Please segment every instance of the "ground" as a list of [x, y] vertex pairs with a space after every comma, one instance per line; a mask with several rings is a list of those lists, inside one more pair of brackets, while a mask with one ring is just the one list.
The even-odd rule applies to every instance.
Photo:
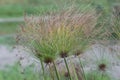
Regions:
[[[119, 80], [120, 72], [120, 65], [119, 61], [120, 61], [118, 56], [120, 56], [117, 51], [120, 50], [120, 46], [115, 45], [111, 45], [106, 47], [104, 47], [101, 45], [96, 44], [94, 45], [87, 51], [81, 55], [81, 60], [83, 61], [84, 65], [84, 70], [87, 72], [92, 70], [96, 70], [98, 69], [98, 65], [102, 63], [103, 60], [109, 61], [107, 62], [104, 61], [104, 62], [107, 66], [106, 70], [107, 74], [111, 75], [111, 77], [115, 78], [113, 79]], [[22, 65], [22, 67], [25, 67], [31, 65], [33, 63], [35, 63], [35, 68], [37, 71], [41, 69], [41, 66], [39, 60], [34, 57], [33, 56], [32, 54], [28, 54], [28, 52], [27, 52], [22, 48], [24, 47], [18, 46], [15, 48], [10, 48], [3, 45], [1, 45], [0, 48], [1, 53], [0, 58], [0, 68], [3, 69], [4, 69], [6, 65], [13, 65], [15, 63], [20, 61]], [[59, 68], [60, 69], [66, 68], [65, 67], [63, 59], [60, 59], [56, 61], [56, 64], [59, 72]], [[68, 63], [70, 62], [71, 63], [70, 61], [74, 62], [75, 64], [79, 64], [79, 59], [74, 57], [75, 56], [70, 56], [72, 57], [67, 58], [68, 64], [70, 65], [72, 65]]]

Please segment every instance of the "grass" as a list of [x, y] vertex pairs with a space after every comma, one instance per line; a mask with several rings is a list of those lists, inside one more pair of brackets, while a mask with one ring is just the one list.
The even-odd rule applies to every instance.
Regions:
[[[9, 0], [5, 1], [3, 0], [1, 1], [0, 2], [1, 2], [0, 9], [0, 17], [20, 17], [24, 15], [24, 14], [28, 14], [32, 15], [30, 14], [34, 15], [32, 14], [39, 15], [43, 15], [45, 13], [50, 13], [48, 12], [59, 10], [61, 8], [65, 7], [72, 4], [71, 3], [69, 0], [64, 1], [62, 0], [57, 1], [55, 0], [45, 0], [47, 1], [41, 0], [29, 0], [21, 1], [19, 0], [15, 1], [17, 0], [13, 0], [7, 1]], [[88, 5], [90, 3], [94, 4], [90, 7], [97, 7], [101, 8], [99, 7], [103, 8], [106, 13], [109, 13], [109, 9], [110, 11], [109, 7], [111, 6], [111, 2], [113, 5], [113, 1], [109, 1], [109, 4], [107, 0], [95, 1], [97, 0], [88, 1], [90, 0], [85, 1], [81, 0], [77, 0], [75, 1], [77, 2], [71, 1], [77, 5]], [[115, 4], [115, 1], [114, 2]], [[68, 4], [69, 3], [71, 4]]]
[[111, 80], [109, 76], [103, 73], [104, 74], [102, 74], [98, 72], [91, 72], [87, 74], [86, 73], [87, 79], [88, 80]]
[[[41, 61], [41, 65], [44, 63], [48, 65], [49, 65], [50, 72], [50, 76], [53, 80], [56, 79], [54, 76], [54, 72], [55, 71], [51, 70], [50, 64], [55, 64], [56, 59], [60, 57], [64, 59], [65, 64], [68, 77], [70, 80], [74, 79], [74, 77], [75, 76], [71, 75], [71, 71], [69, 68], [66, 58], [72, 55], [77, 56], [81, 55], [88, 47], [92, 41], [98, 37], [96, 36], [101, 36], [100, 32], [102, 31], [102, 28], [96, 28], [97, 17], [95, 15], [94, 9], [87, 10], [87, 9], [83, 12], [82, 10], [81, 12], [75, 8], [78, 8], [76, 7], [69, 7], [69, 8], [64, 10], [61, 12], [48, 15], [49, 16], [46, 20], [46, 16], [41, 18], [41, 17], [36, 20], [34, 20], [34, 17], [27, 19], [26, 17], [25, 21], [25, 25], [21, 26], [21, 27], [18, 39], [19, 44], [25, 46], [30, 49], [35, 56]], [[57, 78], [59, 80], [60, 80], [59, 74], [60, 75], [62, 74], [57, 70], [56, 65], [53, 65], [55, 69]], [[86, 76], [82, 76], [85, 77], [81, 80], [87, 80]], [[43, 76], [45, 75], [44, 68], [42, 68], [43, 70]], [[79, 80], [81, 78], [77, 79]], [[80, 65], [82, 64], [81, 62]]]
[[[0, 80], [17, 80], [15, 79], [20, 80], [34, 80], [32, 79], [39, 80], [54, 80], [50, 77], [50, 73], [48, 71], [45, 71], [45, 79], [43, 79], [42, 71], [38, 72], [40, 71], [35, 71], [34, 66], [33, 64], [28, 66], [24, 68], [22, 68], [18, 63], [16, 64], [15, 64], [11, 66], [5, 66], [5, 69], [1, 70], [0, 71]], [[108, 76], [105, 72], [95, 71], [89, 71], [91, 72], [87, 72], [85, 73], [86, 79], [80, 78], [78, 79], [74, 78], [73, 79], [73, 74], [72, 76], [72, 80], [76, 80], [74, 79], [78, 80], [80, 79], [81, 80], [112, 80], [109, 75]], [[59, 74], [60, 78], [59, 80], [69, 80], [69, 76], [67, 74], [65, 75], [60, 75], [63, 73]], [[54, 71], [52, 71], [52, 75], [55, 75]], [[57, 80], [59, 79], [55, 78], [53, 79]], [[45, 69], [47, 70], [47, 68]]]
[[[14, 64], [16, 65], [8, 66], [4, 67], [7, 69], [1, 70], [0, 71], [0, 80], [17, 80], [15, 79], [20, 80], [44, 80], [43, 78], [43, 74], [42, 76], [41, 72], [37, 71], [38, 72], [34, 71], [34, 65], [30, 65], [25, 68], [23, 68], [18, 64]], [[92, 72], [85, 73], [86, 77], [86, 79], [80, 79], [83, 80], [111, 80], [110, 77], [111, 76], [108, 76], [105, 72], [101, 73], [98, 71], [90, 71]], [[45, 71], [45, 75], [46, 79], [45, 80], [54, 80], [51, 78], [50, 77], [50, 73], [46, 72]], [[60, 80], [69, 80], [69, 77], [68, 76], [60, 75], [58, 76], [60, 76]], [[53, 78], [56, 80], [59, 80], [57, 78]], [[74, 80], [73, 78], [72, 80]]]
[[[48, 13], [52, 11], [56, 11], [61, 7], [59, 6], [62, 2], [63, 5], [63, 2], [61, 1], [49, 0], [51, 1], [47, 0], [46, 1], [42, 0], [30, 0], [22, 1], [18, 0], [18, 2], [14, 0], [11, 0], [11, 2], [9, 1], [4, 2], [6, 1], [0, 1], [5, 3], [1, 3], [0, 8], [0, 17], [6, 18], [7, 17], [20, 17], [26, 15], [24, 14], [33, 15], [42, 15], [46, 13]], [[56, 4], [60, 3], [59, 4], [59, 5]], [[9, 3], [6, 3], [7, 2]]]
[[10, 4], [5, 4], [7, 5], [1, 5], [0, 8], [0, 17], [20, 17], [25, 14], [23, 14], [24, 12], [24, 7], [22, 5], [12, 4], [8, 5]]
[[2, 44], [7, 45], [12, 45], [16, 43], [15, 36], [16, 33], [18, 29], [20, 24], [21, 24], [21, 22], [13, 23], [15, 22], [11, 23], [0, 23], [0, 44], [4, 45]]
[[47, 13], [53, 10], [53, 11], [56, 10], [56, 9], [55, 5], [49, 5], [43, 6], [45, 5], [40, 5], [36, 6], [32, 5], [16, 4], [9, 4], [5, 5], [1, 5], [0, 8], [0, 17], [5, 18], [6, 18], [10, 17], [8, 18], [13, 17], [20, 17], [26, 15], [24, 14], [33, 15], [44, 15], [42, 14]]
[[113, 14], [112, 24], [111, 22], [112, 28], [112, 32], [111, 30], [112, 36], [112, 38], [118, 40], [120, 40], [120, 16], [116, 14], [114, 16]]
[[[38, 22], [32, 22], [34, 23], [30, 22], [35, 20], [31, 19], [28, 19], [29, 22], [26, 21], [25, 25], [21, 28], [21, 32], [19, 36], [18, 41], [23, 41], [22, 44], [32, 50], [36, 57], [40, 59], [41, 63], [41, 64], [46, 63], [49, 67], [49, 76], [46, 76], [45, 70], [43, 66], [42, 70], [43, 68], [43, 74], [38, 76], [31, 69], [27, 68], [29, 70], [25, 70], [25, 72], [21, 74], [19, 66], [15, 67], [12, 67], [8, 70], [1, 70], [0, 73], [0, 78], [4, 80], [12, 80], [16, 79], [23, 80], [21, 79], [30, 80], [36, 79], [34, 80], [42, 79], [43, 75], [45, 80], [52, 80], [56, 79], [61, 80], [59, 79], [66, 80], [67, 79], [63, 77], [67, 77], [68, 80], [72, 80], [74, 76], [70, 74], [72, 70], [69, 70], [69, 67], [66, 58], [72, 55], [78, 56], [86, 50], [89, 45], [90, 42], [99, 37], [101, 38], [100, 32], [101, 33], [100, 27], [97, 31], [96, 28], [97, 20], [93, 18], [92, 19], [88, 16], [86, 16], [91, 14], [92, 13], [88, 12], [89, 14], [85, 13], [85, 18], [83, 14], [83, 16], [79, 17], [84, 11], [87, 11], [94, 6], [97, 10], [97, 6], [99, 9], [102, 5], [104, 14], [101, 15], [107, 17], [108, 17], [110, 13], [111, 9], [110, 11], [111, 1], [109, 4], [107, 0], [103, 0], [105, 1], [98, 2], [94, 1], [95, 5], [91, 6], [91, 4], [90, 4], [89, 8], [83, 10], [83, 12], [81, 10], [81, 14], [77, 14], [76, 10], [77, 11], [78, 7], [81, 9], [88, 4], [87, 1], [84, 1], [80, 4], [84, 3], [86, 3], [82, 5], [77, 7], [77, 9], [73, 10], [73, 12], [66, 12], [66, 10], [63, 10], [62, 15], [59, 11], [56, 16], [55, 14], [49, 16], [54, 16], [47, 20], [43, 19], [40, 18]], [[30, 4], [26, 3], [22, 5], [21, 4], [13, 5], [14, 4], [6, 5], [1, 5], [0, 8], [0, 13], [1, 17], [19, 17], [25, 13], [29, 14], [27, 15], [33, 14], [37, 15], [50, 14], [49, 12], [55, 11], [55, 12], [59, 10], [61, 7], [56, 7], [56, 5], [52, 3], [48, 4], [46, 0], [46, 5], [44, 5], [44, 1], [40, 1], [42, 3], [41, 5], [37, 3], [31, 4], [33, 0], [30, 0]], [[100, 71], [96, 72], [87, 73], [89, 74], [81, 73], [84, 74], [83, 79], [79, 78], [77, 79], [86, 80], [110, 80], [109, 75], [99, 74], [96, 73], [100, 73]], [[10, 24], [8, 23], [6, 24], [2, 23], [0, 29], [0, 34], [10, 34], [15, 33], [17, 23]], [[67, 73], [63, 76], [61, 78], [61, 75], [57, 69], [55, 64], [54, 62], [58, 57], [64, 58], [65, 66], [66, 64]], [[1, 37], [0, 38], [0, 43], [10, 44], [14, 44], [15, 41], [14, 41], [13, 37], [8, 37], [10, 36], [4, 37], [5, 36]], [[105, 63], [101, 63], [102, 61], [101, 59], [100, 63], [99, 67], [104, 71], [103, 67], [106, 67], [107, 62], [103, 60]], [[54, 64], [55, 72], [51, 70], [50, 64]], [[119, 31], [115, 30], [115, 31], [118, 36], [120, 35]], [[10, 26], [14, 26], [11, 30]], [[78, 77], [77, 73], [73, 73]], [[13, 11], [10, 9], [14, 9]], [[28, 4], [25, 6], [23, 5]], [[93, 20], [93, 22], [90, 21]], [[98, 25], [98, 26], [102, 27], [99, 25]], [[36, 4], [37, 6], [34, 5]], [[73, 14], [68, 14], [71, 13]], [[4, 28], [2, 27], [5, 26]]]
[[15, 45], [16, 43], [15, 37], [11, 36], [0, 36], [0, 44], [3, 45]]
[[[25, 25], [21, 27], [21, 29], [19, 35], [20, 42], [23, 44], [23, 43], [27, 43], [24, 45], [27, 46], [31, 47], [32, 50], [36, 52], [36, 56], [37, 54], [39, 59], [40, 57], [40, 56], [51, 59], [53, 57], [59, 54], [60, 57], [64, 58], [72, 54], [70, 52], [78, 51], [82, 52], [85, 50], [89, 43], [89, 37], [93, 37], [94, 36], [92, 33], [94, 29], [95, 25], [94, 23], [96, 20], [95, 15], [94, 17], [94, 12], [92, 13], [89, 12], [89, 16], [87, 13], [83, 12], [83, 13], [79, 13], [79, 11], [74, 11], [77, 9], [71, 8], [67, 10], [64, 10], [64, 12], [60, 12], [59, 14], [49, 15], [50, 16], [49, 19], [46, 20], [44, 17], [44, 19], [40, 17], [36, 22], [30, 22], [35, 20], [33, 18], [26, 20]], [[91, 19], [92, 19], [92, 21], [88, 21]], [[82, 16], [78, 16], [81, 15], [82, 14]], [[76, 20], [75, 22], [73, 21]], [[27, 44], [28, 42], [28, 46]], [[69, 17], [70, 16], [72, 17]], [[67, 19], [64, 19], [65, 18]], [[40, 53], [37, 53], [38, 52]]]
[[2, 35], [15, 34], [16, 33], [19, 26], [20, 26], [21, 22], [16, 22], [18, 23], [12, 22], [14, 23], [0, 23], [0, 35]]
[[16, 64], [12, 66], [9, 66], [5, 69], [7, 70], [0, 70], [0, 80], [40, 80], [40, 78], [37, 72], [36, 73], [34, 72], [33, 71], [34, 68], [29, 66], [24, 69], [23, 69], [17, 64]]

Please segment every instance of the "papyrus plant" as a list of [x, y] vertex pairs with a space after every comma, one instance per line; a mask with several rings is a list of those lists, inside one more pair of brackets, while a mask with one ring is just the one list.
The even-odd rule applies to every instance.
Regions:
[[[60, 79], [58, 74], [57, 69], [55, 65], [55, 60], [59, 57], [64, 58], [64, 59], [66, 66], [67, 69], [70, 76], [70, 80], [72, 80], [72, 77], [70, 73], [69, 67], [67, 64], [66, 56], [67, 57], [71, 55], [77, 55], [77, 56], [83, 52], [89, 45], [92, 40], [96, 38], [96, 36], [101, 35], [99, 34], [101, 29], [101, 28], [97, 30], [95, 26], [96, 24], [97, 18], [93, 9], [90, 10], [85, 12], [81, 12], [78, 10], [74, 8], [70, 8], [68, 9], [58, 13], [45, 16], [41, 17], [34, 17], [30, 18], [26, 17], [25, 20], [25, 25], [21, 26], [21, 30], [19, 32], [19, 43], [20, 43], [29, 48], [34, 53], [37, 58], [39, 58], [43, 66], [43, 62], [47, 63], [45, 64], [51, 64], [52, 62], [55, 68], [56, 74], [58, 80]], [[44, 65], [43, 67], [43, 75], [44, 73]], [[53, 77], [52, 77], [53, 79], [55, 78]], [[44, 78], [45, 80], [45, 77]]]

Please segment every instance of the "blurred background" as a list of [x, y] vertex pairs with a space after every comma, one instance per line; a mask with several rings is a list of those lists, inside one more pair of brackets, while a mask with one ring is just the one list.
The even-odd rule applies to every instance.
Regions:
[[[13, 36], [14, 34], [15, 36], [16, 31], [18, 28], [20, 24], [24, 23], [24, 20], [23, 19], [25, 15], [33, 15], [37, 16], [38, 15], [40, 16], [44, 14], [48, 14], [53, 11], [54, 11], [54, 12], [62, 8], [64, 8], [71, 5], [72, 4], [78, 5], [79, 7], [79, 4], [81, 8], [85, 8], [84, 7], [90, 4], [90, 6], [96, 8], [97, 11], [100, 12], [98, 11], [103, 11], [103, 12], [105, 16], [106, 17], [107, 17], [112, 13], [112, 9], [114, 5], [119, 5], [120, 1], [120, 0], [0, 0], [0, 44], [7, 45], [11, 45], [15, 44], [15, 40]], [[82, 6], [83, 4], [83, 7]]]

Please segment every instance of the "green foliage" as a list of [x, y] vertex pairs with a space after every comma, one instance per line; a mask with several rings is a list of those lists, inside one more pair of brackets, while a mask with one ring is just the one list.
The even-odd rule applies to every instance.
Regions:
[[17, 31], [18, 26], [22, 23], [20, 22], [16, 23], [0, 23], [0, 44], [1, 44], [11, 45], [16, 44], [15, 40], [16, 42], [15, 37], [13, 34], [15, 34]]
[[22, 5], [12, 4], [8, 4], [4, 5], [0, 5], [0, 17], [18, 17], [24, 15], [23, 12], [24, 14], [24, 7]]
[[[96, 24], [97, 18], [96, 18], [94, 9], [92, 9], [81, 12], [75, 8], [73, 7], [69, 7], [69, 9], [66, 9], [61, 12], [48, 15], [49, 16], [39, 17], [37, 19], [33, 17], [31, 18], [25, 18], [25, 25], [21, 26], [21, 28], [18, 35], [19, 35], [18, 41], [19, 39], [20, 41], [18, 42], [24, 46], [25, 46], [31, 50], [34, 54], [41, 62], [42, 65], [43, 61], [45, 63], [48, 65], [53, 64], [55, 60], [59, 58], [59, 57], [64, 58], [66, 68], [67, 68], [68, 73], [70, 80], [72, 80], [72, 75], [70, 75], [70, 72], [69, 67], [66, 60], [66, 57], [70, 57], [68, 56], [73, 55], [77, 56], [84, 52], [89, 46], [90, 42], [98, 36], [99, 37], [101, 30], [101, 28], [96, 28]], [[57, 78], [58, 80], [59, 76], [57, 73], [57, 68], [56, 70], [56, 74], [58, 78]], [[42, 68], [43, 70], [43, 76], [45, 76], [44, 72], [44, 68]], [[50, 69], [50, 73], [52, 77], [51, 71]], [[82, 15], [82, 16], [79, 15], [83, 14]], [[52, 78], [54, 78], [53, 76]], [[47, 17], [47, 20], [46, 18]], [[44, 78], [45, 80], [45, 77]]]
[[[112, 32], [111, 35], [113, 39], [119, 40], [120, 38], [120, 19], [115, 19], [117, 20], [114, 19], [112, 31], [110, 32]], [[118, 15], [117, 17], [119, 17]]]
[[[94, 15], [94, 12], [92, 12], [88, 14], [87, 12], [85, 13], [79, 13], [79, 10], [75, 11], [75, 9], [70, 7], [69, 9], [64, 11], [65, 12], [61, 12], [58, 14], [52, 15], [52, 14], [48, 16], [48, 19], [46, 19], [46, 15], [44, 18], [39, 17], [37, 21], [33, 22], [35, 21], [31, 18], [32, 19], [25, 19], [26, 21], [25, 25], [21, 27], [20, 33], [19, 34], [21, 43], [28, 47], [28, 48], [32, 49], [35, 54], [38, 58], [40, 58], [42, 57], [44, 61], [54, 60], [55, 58], [59, 56], [63, 58], [64, 57], [66, 57], [72, 54], [72, 55], [76, 53], [76, 52], [80, 53], [84, 51], [89, 45], [89, 43], [91, 40], [89, 42], [90, 37], [94, 38], [94, 33], [93, 35], [95, 25], [94, 22], [96, 19]], [[80, 15], [83, 14], [81, 19], [81, 16]], [[91, 19], [92, 19], [92, 21], [88, 21]], [[69, 17], [70, 16], [72, 17]], [[77, 21], [74, 21], [75, 20]], [[38, 21], [40, 22], [37, 22]], [[81, 52], [78, 52], [79, 51]]]
[[16, 43], [16, 41], [14, 37], [9, 35], [7, 36], [0, 36], [0, 44], [5, 45], [15, 45]]
[[17, 63], [16, 65], [10, 66], [5, 69], [7, 70], [0, 70], [0, 80], [40, 80], [39, 74], [37, 72], [33, 72], [34, 70], [33, 71], [34, 68], [29, 66], [24, 69], [22, 69]]
[[[20, 67], [18, 64], [16, 64], [12, 66], [7, 66], [5, 70], [0, 70], [0, 80], [25, 80], [23, 79], [28, 80], [43, 80], [43, 77], [41, 73], [37, 72], [34, 71], [34, 66], [29, 66], [25, 68]], [[100, 71], [91, 71], [93, 72], [89, 72], [85, 74], [87, 79], [88, 80], [111, 80], [109, 76], [103, 72], [102, 74]], [[69, 80], [69, 78], [64, 76], [60, 75], [60, 80]], [[51, 76], [47, 73], [49, 72], [45, 73], [46, 80], [53, 80], [49, 77]], [[56, 77], [55, 79], [57, 80]], [[82, 80], [84, 80], [83, 78]]]
[[18, 4], [9, 4], [5, 5], [1, 5], [0, 8], [0, 17], [20, 17], [26, 15], [24, 14], [37, 15], [43, 15], [44, 13], [48, 13], [48, 12], [56, 10], [56, 9], [55, 5], [45, 5], [47, 6], [41, 5], [37, 5], [39, 6], [32, 5]]
[[111, 80], [110, 77], [111, 76], [106, 75], [104, 72], [102, 73], [95, 71], [91, 72], [90, 72], [86, 74], [87, 78], [87, 80]]
[[[30, 14], [34, 15], [32, 14], [43, 15], [44, 13], [48, 13], [52, 11], [56, 11], [59, 10], [59, 9], [64, 7], [65, 8], [69, 6], [74, 3], [76, 5], [80, 8], [81, 6], [82, 10], [86, 5], [87, 7], [89, 3], [90, 4], [92, 5], [89, 7], [93, 7], [97, 9], [99, 5], [100, 7], [101, 5], [102, 11], [103, 9], [104, 15], [108, 16], [106, 15], [109, 14], [111, 10], [112, 4], [113, 4], [117, 1], [102, 0], [98, 1], [99, 0], [84, 0], [86, 1], [80, 0], [71, 1], [67, 0], [63, 1], [64, 0], [55, 1], [57, 0], [45, 0], [47, 1], [41, 0], [27, 0], [23, 1], [17, 0], [18, 1], [14, 0], [1, 0], [0, 2], [2, 2], [0, 3], [4, 5], [0, 5], [0, 17], [18, 17], [23, 16], [26, 12], [26, 14]], [[83, 8], [82, 6], [83, 4]]]
[[[71, 77], [68, 64], [67, 65], [66, 58], [64, 57], [68, 57], [70, 55], [77, 55], [83, 53], [84, 49], [85, 51], [89, 45], [90, 41], [103, 38], [100, 34], [104, 32], [104, 30], [100, 28], [97, 28], [102, 24], [100, 23], [99, 25], [99, 22], [102, 22], [104, 18], [108, 19], [111, 9], [111, 2], [107, 3], [109, 2], [107, 0], [97, 1], [93, 0], [91, 3], [89, 0], [83, 1], [80, 5], [79, 3], [75, 3], [77, 6], [77, 8], [82, 9], [80, 15], [77, 11], [79, 10], [73, 10], [71, 13], [68, 9], [68, 11], [64, 11], [60, 14], [59, 10], [64, 5], [65, 9], [68, 5], [63, 4], [64, 3], [65, 3], [63, 0], [62, 4], [62, 6], [55, 6], [58, 4], [53, 4], [55, 3], [59, 3], [61, 5], [59, 2], [52, 0], [54, 3], [49, 4], [48, 0], [45, 2], [42, 0], [36, 0], [36, 2], [33, 1], [35, 0], [31, 0], [23, 4], [18, 4], [12, 5], [14, 4], [5, 5], [1, 5], [0, 8], [0, 16], [3, 17], [16, 17], [21, 16], [25, 13], [29, 15], [33, 14], [34, 15], [38, 15], [49, 14], [52, 12], [57, 12], [59, 13], [50, 15], [48, 15], [53, 17], [48, 17], [51, 19], [39, 18], [37, 22], [36, 20], [34, 23], [34, 19], [28, 19], [27, 21], [25, 17], [26, 22], [24, 26], [22, 27], [19, 35], [20, 41], [23, 45], [24, 46], [28, 47], [35, 55], [38, 58], [43, 62], [47, 63], [49, 66], [48, 62], [52, 64], [60, 55], [65, 60], [67, 69], [69, 74], [67, 74]], [[50, 80], [53, 78], [48, 74], [44, 74], [34, 73], [31, 68], [27, 67], [21, 75], [21, 68], [18, 66], [14, 66], [16, 67], [11, 67], [7, 70], [1, 70], [0, 73], [0, 80], [40, 80], [38, 79], [42, 80], [44, 75], [44, 79], [46, 80]], [[100, 72], [100, 71], [96, 72], [92, 72], [87, 74], [84, 74], [86, 79], [84, 80], [110, 80], [109, 76], [104, 74], [96, 74]], [[1, 24], [0, 31], [1, 29], [0, 34], [4, 34], [9, 33], [7, 34], [14, 33], [11, 31], [16, 30], [16, 27], [12, 27], [12, 29], [8, 28], [3, 28], [4, 24]], [[113, 35], [116, 39], [116, 36], [120, 38], [120, 30], [118, 22], [115, 26]], [[105, 65], [108, 63], [105, 58], [103, 61], [98, 61], [97, 65], [104, 71], [103, 68], [107, 66]], [[96, 17], [93, 10], [90, 9], [94, 7], [95, 8], [99, 15], [99, 12], [102, 12], [102, 17], [99, 18], [98, 22], [97, 21]], [[7, 38], [10, 42], [10, 43], [14, 42], [11, 37], [6, 37], [4, 38], [0, 38], [0, 43], [6, 43], [5, 41]], [[87, 9], [84, 9], [84, 7], [89, 4], [90, 4]], [[92, 11], [87, 13], [83, 11], [89, 11], [89, 9]], [[15, 26], [13, 25], [15, 24], [11, 25], [8, 24], [7, 26]], [[62, 79], [63, 80], [64, 77], [59, 78]], [[79, 16], [82, 14], [84, 16]], [[88, 16], [92, 16], [92, 18], [90, 17]], [[97, 27], [96, 29], [96, 25], [97, 23]], [[57, 71], [56, 69], [56, 73], [57, 75]], [[54, 78], [57, 79], [59, 79], [58, 78]], [[81, 4], [84, 3], [86, 4]], [[90, 21], [93, 20], [92, 22]], [[67, 79], [66, 77], [65, 80]]]
[[22, 22], [13, 23], [15, 22], [11, 23], [0, 23], [0, 35], [4, 35], [11, 34], [17, 33], [16, 32], [18, 28], [21, 23]]
[[119, 40], [120, 38], [120, 8], [119, 4], [115, 4], [113, 8], [114, 9], [111, 19], [111, 23], [110, 26], [111, 24], [110, 30], [111, 28], [110, 34], [111, 32], [111, 36], [110, 36], [112, 40]]

